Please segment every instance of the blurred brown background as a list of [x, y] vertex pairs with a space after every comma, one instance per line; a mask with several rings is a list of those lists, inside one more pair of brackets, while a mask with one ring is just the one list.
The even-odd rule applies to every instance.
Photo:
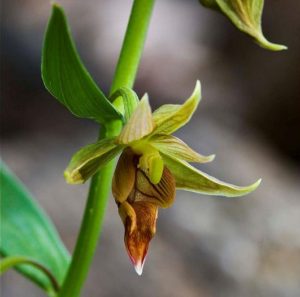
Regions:
[[[153, 239], [142, 278], [137, 276], [130, 264], [123, 245], [123, 227], [112, 198], [109, 205], [102, 235], [93, 266], [82, 295], [92, 297], [138, 296], [143, 297], [298, 297], [300, 290], [300, 170], [300, 97], [299, 91], [300, 69], [300, 1], [266, 0], [263, 24], [266, 37], [272, 41], [287, 45], [290, 50], [276, 53], [265, 51], [239, 32], [222, 16], [200, 6], [196, 0], [157, 0], [148, 39], [135, 88], [140, 95], [148, 91], [153, 109], [162, 103], [181, 102], [189, 96], [198, 77], [202, 82], [203, 99], [194, 119], [177, 134], [202, 154], [216, 153], [217, 157], [213, 163], [200, 167], [205, 171], [229, 182], [246, 185], [260, 177], [264, 179], [259, 189], [247, 197], [239, 199], [231, 199], [203, 196], [181, 191], [177, 193], [177, 201], [171, 209], [160, 211], [157, 236]], [[40, 56], [42, 37], [50, 10], [49, 1], [26, 0], [3, 0], [2, 4], [1, 29], [1, 156], [22, 180], [51, 216], [69, 250], [73, 249], [86, 197], [87, 186], [70, 186], [65, 183], [62, 173], [74, 151], [96, 139], [98, 127], [92, 122], [74, 118], [44, 90], [40, 77]], [[105, 92], [109, 89], [132, 1], [126, 0], [97, 1], [61, 0], [66, 10], [80, 54], [96, 80]], [[5, 275], [1, 283], [3, 297], [31, 297], [44, 296], [41, 291], [13, 271]]]

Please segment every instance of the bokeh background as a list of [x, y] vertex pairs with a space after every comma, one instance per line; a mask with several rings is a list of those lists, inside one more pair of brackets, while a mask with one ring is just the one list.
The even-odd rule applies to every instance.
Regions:
[[[97, 297], [133, 296], [147, 297], [298, 297], [300, 293], [300, 98], [300, 1], [266, 0], [263, 24], [266, 37], [272, 41], [287, 45], [290, 50], [276, 53], [265, 51], [239, 32], [222, 16], [200, 6], [196, 0], [157, 0], [146, 46], [136, 84], [138, 94], [149, 93], [153, 108], [163, 103], [181, 102], [190, 95], [197, 78], [202, 81], [203, 99], [194, 119], [177, 134], [195, 149], [205, 154], [215, 153], [217, 157], [213, 163], [199, 167], [208, 173], [232, 183], [247, 185], [262, 176], [263, 183], [254, 193], [239, 200], [204, 196], [178, 191], [175, 206], [159, 213], [157, 236], [152, 242], [143, 276], [138, 278], [131, 266], [123, 245], [123, 227], [112, 198], [109, 204], [100, 243], [82, 296]], [[87, 186], [70, 186], [65, 183], [62, 173], [72, 155], [78, 148], [96, 140], [98, 127], [92, 122], [75, 118], [44, 90], [40, 77], [40, 54], [43, 34], [50, 11], [49, 1], [27, 0], [3, 0], [1, 11], [1, 154], [3, 159], [22, 180], [50, 215], [69, 250], [73, 250], [86, 198]], [[66, 10], [80, 54], [96, 80], [105, 92], [109, 89], [132, 1], [126, 0], [60, 0]], [[1, 284], [3, 297], [43, 297], [43, 292], [12, 270], [4, 276]]]

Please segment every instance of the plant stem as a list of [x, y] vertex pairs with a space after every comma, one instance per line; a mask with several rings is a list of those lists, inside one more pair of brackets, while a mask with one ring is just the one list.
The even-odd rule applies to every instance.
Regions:
[[[79, 296], [83, 285], [88, 274], [91, 263], [94, 255], [101, 230], [110, 190], [112, 177], [115, 166], [115, 159], [101, 169], [92, 179], [87, 202], [79, 234], [70, 266], [61, 290], [58, 296], [63, 297], [75, 297]], [[130, 17], [113, 81], [111, 89], [111, 94], [121, 87], [132, 87], [134, 83], [137, 71], [144, 46], [146, 36], [148, 29], [154, 3], [155, 0], [134, 0]], [[122, 126], [120, 121], [114, 121], [109, 123], [101, 129], [100, 139], [107, 137], [112, 137], [119, 134]]]
[[142, 54], [146, 37], [150, 20], [153, 7], [155, 0], [135, 0], [133, 5], [121, 51], [117, 66], [116, 67], [114, 78], [111, 89], [111, 94], [121, 87], [125, 86], [131, 88], [132, 88], [134, 83], [141, 56]]

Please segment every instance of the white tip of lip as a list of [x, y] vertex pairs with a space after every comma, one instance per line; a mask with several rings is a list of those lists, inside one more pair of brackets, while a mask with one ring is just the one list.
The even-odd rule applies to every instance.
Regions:
[[134, 267], [137, 274], [140, 276], [142, 275], [144, 263], [138, 262]]

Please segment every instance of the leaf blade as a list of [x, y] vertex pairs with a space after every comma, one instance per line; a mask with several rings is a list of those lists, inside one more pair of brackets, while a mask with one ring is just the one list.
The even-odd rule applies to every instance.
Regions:
[[31, 266], [36, 268], [39, 270], [48, 278], [52, 285], [52, 287], [47, 290], [49, 296], [56, 296], [56, 294], [59, 290], [59, 286], [56, 279], [51, 273], [49, 270], [39, 263], [29, 258], [22, 256], [9, 256], [11, 257], [6, 257], [0, 260], [0, 276], [10, 269], [13, 268], [17, 269], [20, 265], [31, 265]]
[[49, 22], [47, 28], [44, 41], [42, 56], [42, 63], [41, 67], [42, 77], [45, 87], [52, 95], [72, 112], [76, 116], [95, 120], [103, 125], [108, 121], [115, 119], [121, 119], [122, 115], [116, 110], [96, 84], [81, 61], [72, 38], [63, 9], [56, 4], [54, 4]]
[[[0, 160], [1, 198], [1, 234], [2, 238], [0, 247], [0, 251], [3, 256], [13, 256], [17, 255], [31, 258], [46, 267], [56, 278], [59, 283], [62, 282], [69, 263], [70, 257], [59, 236], [54, 226], [44, 212], [33, 199], [24, 186], [10, 171]], [[22, 274], [31, 279], [46, 290], [51, 290], [52, 286], [47, 277], [35, 267], [21, 265], [18, 269]]]

